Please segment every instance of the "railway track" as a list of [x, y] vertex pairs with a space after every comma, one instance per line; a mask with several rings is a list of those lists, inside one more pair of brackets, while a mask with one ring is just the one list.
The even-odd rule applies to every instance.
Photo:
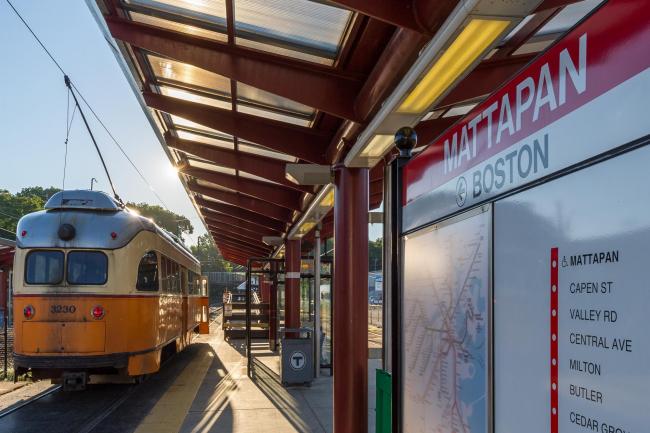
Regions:
[[[86, 391], [76, 392], [63, 392], [61, 386], [57, 385], [12, 406], [0, 412], [0, 432], [19, 433], [23, 432], [44, 431], [51, 433], [60, 433], [121, 432], [125, 430], [124, 426], [113, 421], [122, 417], [124, 411], [137, 411], [140, 415], [148, 413], [148, 409], [131, 404], [130, 396], [137, 403], [142, 399], [133, 394], [142, 389], [141, 395], [150, 397], [170, 384], [191, 356], [184, 351], [164, 362], [166, 368], [142, 383], [132, 385], [104, 384], [90, 385]], [[210, 307], [210, 325], [216, 325], [221, 316], [221, 307]]]
[[47, 429], [40, 428], [38, 431], [46, 430], [50, 433], [66, 432], [89, 433], [98, 426], [130, 397], [139, 385], [96, 385], [88, 390], [81, 392], [63, 392], [61, 386], [56, 386], [43, 392], [0, 413], [0, 432], [19, 432], [36, 431], [36, 425], [47, 425]]
[[11, 406], [8, 408], [0, 412], [0, 419], [11, 414], [32, 403], [42, 398], [61, 390], [62, 386], [58, 385], [39, 393], [28, 399]]

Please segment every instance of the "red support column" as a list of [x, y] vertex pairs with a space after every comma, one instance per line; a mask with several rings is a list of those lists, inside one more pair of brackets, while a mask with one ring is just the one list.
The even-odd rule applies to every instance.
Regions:
[[369, 180], [368, 169], [339, 167], [335, 171], [335, 183], [336, 187], [334, 213], [334, 263], [333, 304], [333, 391], [334, 395], [333, 412], [334, 433], [366, 433], [368, 426], [367, 366], [368, 358], [368, 230], [368, 196]]
[[271, 281], [269, 297], [269, 346], [270, 350], [275, 351], [277, 347], [277, 340], [278, 324], [277, 311], [278, 301], [277, 297], [278, 285], [277, 273], [278, 269], [278, 262], [271, 262]]
[[301, 253], [300, 240], [287, 240], [285, 244], [285, 328], [300, 328], [300, 275]]

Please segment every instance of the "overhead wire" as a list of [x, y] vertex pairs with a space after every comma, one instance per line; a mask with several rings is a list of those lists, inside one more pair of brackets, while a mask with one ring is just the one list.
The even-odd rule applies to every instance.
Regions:
[[[169, 211], [169, 208], [140, 170], [126, 152], [84, 96], [75, 84], [70, 79], [71, 88], [75, 91], [94, 117], [137, 173], [142, 180], [149, 188], [165, 209]], [[25, 20], [11, 2], [10, 0], [5, 0], [10, 7], [23, 24], [52, 61], [65, 77], [67, 77], [66, 72]], [[77, 106], [81, 112], [81, 107], [77, 102]], [[102, 157], [100, 156], [105, 169], [106, 168]], [[95, 147], [99, 150], [95, 143]], [[109, 182], [112, 184], [109, 177]]]
[[21, 218], [1, 211], [0, 210], [0, 215], [11, 218], [17, 221]]

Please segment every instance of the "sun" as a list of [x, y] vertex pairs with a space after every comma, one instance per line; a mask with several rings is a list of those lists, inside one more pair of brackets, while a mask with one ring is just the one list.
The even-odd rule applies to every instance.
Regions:
[[170, 163], [169, 164], [168, 162], [166, 171], [169, 177], [176, 178], [178, 177], [179, 169]]

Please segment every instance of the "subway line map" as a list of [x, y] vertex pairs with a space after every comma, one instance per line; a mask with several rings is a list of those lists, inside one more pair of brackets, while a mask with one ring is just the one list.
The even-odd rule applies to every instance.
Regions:
[[488, 254], [489, 250], [489, 211], [434, 230], [427, 229], [408, 238], [406, 245], [404, 300], [404, 431], [410, 433], [487, 433], [487, 364], [488, 354], [487, 333], [488, 319], [487, 315], [489, 278]]

